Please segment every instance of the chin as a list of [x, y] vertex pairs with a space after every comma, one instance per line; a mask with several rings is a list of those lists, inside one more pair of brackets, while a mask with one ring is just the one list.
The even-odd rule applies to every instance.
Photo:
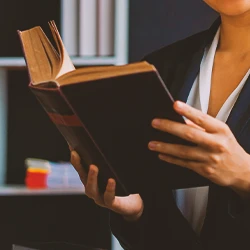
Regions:
[[237, 16], [242, 15], [248, 12], [250, 13], [250, 0], [205, 0], [203, 1], [209, 5], [209, 6], [219, 13], [224, 15], [231, 16]]

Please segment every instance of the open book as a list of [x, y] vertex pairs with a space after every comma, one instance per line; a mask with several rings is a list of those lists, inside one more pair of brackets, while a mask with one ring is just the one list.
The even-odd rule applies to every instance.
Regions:
[[108, 66], [75, 68], [64, 46], [59, 33], [53, 21], [49, 23], [56, 47], [52, 45], [40, 27], [36, 27], [19, 33], [31, 81], [29, 86], [45, 110], [52, 121], [57, 127], [66, 140], [79, 154], [82, 160], [83, 166], [87, 172], [89, 164], [96, 164], [99, 168], [99, 175], [98, 182], [101, 193], [105, 190], [108, 178], [114, 178], [117, 183], [117, 195], [125, 195], [133, 193], [138, 193], [143, 185], [150, 180], [151, 171], [156, 171], [160, 161], [155, 153], [148, 150], [148, 141], [154, 140], [182, 142], [176, 137], [154, 130], [151, 126], [151, 121], [155, 118], [166, 118], [181, 122], [185, 120], [173, 110], [173, 100], [165, 85], [154, 66], [144, 62], [134, 63], [121, 66]]

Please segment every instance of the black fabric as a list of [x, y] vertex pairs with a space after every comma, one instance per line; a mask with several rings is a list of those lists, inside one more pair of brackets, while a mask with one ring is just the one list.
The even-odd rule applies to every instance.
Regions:
[[[157, 172], [152, 174], [151, 179], [140, 194], [144, 202], [144, 212], [142, 217], [136, 222], [126, 222], [122, 217], [111, 212], [110, 219], [111, 229], [125, 249], [146, 249], [199, 250], [250, 249], [250, 201], [242, 202], [238, 195], [228, 188], [218, 186], [190, 171], [182, 168], [165, 163], [159, 163], [160, 168], [157, 168]], [[209, 45], [212, 41], [220, 23], [220, 18], [211, 27], [210, 29], [163, 48], [143, 58], [153, 64], [157, 69], [174, 98], [179, 100], [186, 101], [192, 86], [200, 68], [200, 64], [203, 56], [205, 47]], [[173, 190], [177, 188], [182, 188], [203, 186], [210, 185], [207, 212], [203, 228], [199, 238], [192, 229], [187, 221], [177, 207], [173, 194]], [[250, 133], [250, 126], [249, 122], [250, 114], [249, 110], [250, 106], [250, 80], [249, 77], [229, 117], [227, 123], [236, 137], [240, 145], [244, 148], [246, 152], [250, 152], [250, 145], [249, 141]]]

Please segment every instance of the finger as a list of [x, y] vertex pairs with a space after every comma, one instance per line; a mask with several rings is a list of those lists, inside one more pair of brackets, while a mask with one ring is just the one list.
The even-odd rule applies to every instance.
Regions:
[[85, 192], [87, 196], [95, 200], [97, 203], [100, 202], [100, 196], [99, 191], [97, 177], [98, 179], [98, 172], [99, 172], [98, 168], [94, 165], [90, 165], [88, 175], [87, 182], [85, 188]]
[[110, 208], [112, 207], [115, 199], [115, 193], [116, 183], [114, 179], [109, 179], [106, 188], [104, 195], [104, 202], [107, 207]]
[[181, 159], [197, 161], [202, 162], [204, 162], [206, 159], [207, 154], [204, 151], [204, 150], [199, 147], [195, 146], [187, 146], [176, 144], [165, 143], [154, 141], [153, 141], [148, 144], [150, 150], [159, 152], [160, 153], [172, 156], [177, 157]]
[[215, 142], [214, 141], [212, 135], [206, 132], [196, 128], [188, 126], [188, 125], [173, 121], [165, 119], [154, 119], [152, 123], [153, 127], [164, 132], [166, 132], [176, 136], [199, 145], [203, 145], [207, 147], [213, 147]]
[[203, 128], [208, 132], [211, 133], [215, 133], [219, 131], [217, 130], [223, 129], [225, 125], [224, 123], [214, 118], [213, 117], [203, 113], [203, 112], [192, 107], [185, 103], [178, 101], [177, 100], [174, 104], [174, 108], [180, 115], [184, 116], [193, 122], [197, 125]]
[[87, 181], [87, 174], [84, 170], [81, 164], [81, 160], [79, 156], [76, 151], [72, 151], [71, 154], [71, 163], [77, 172], [80, 178], [84, 185], [86, 185]]
[[186, 160], [180, 159], [179, 158], [167, 155], [160, 154], [159, 157], [162, 161], [165, 161], [172, 164], [189, 169], [203, 176], [204, 176], [204, 173], [203, 164], [202, 164], [198, 162]]
[[197, 125], [191, 121], [187, 119], [185, 119], [185, 123], [189, 126], [194, 128], [199, 129], [203, 131], [205, 131], [205, 129]]

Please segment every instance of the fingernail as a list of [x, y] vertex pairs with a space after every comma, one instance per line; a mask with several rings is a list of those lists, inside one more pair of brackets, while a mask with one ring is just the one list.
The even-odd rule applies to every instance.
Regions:
[[91, 168], [89, 170], [89, 174], [92, 175], [94, 175], [95, 171]]
[[158, 119], [154, 119], [152, 122], [153, 127], [158, 127], [160, 125], [161, 121]]
[[150, 149], [156, 149], [158, 145], [158, 144], [154, 142], [150, 142], [148, 146], [149, 146]]
[[109, 187], [113, 188], [115, 184], [114, 181], [110, 180], [108, 184], [109, 184]]
[[177, 108], [183, 108], [183, 106], [184, 106], [182, 102], [178, 101], [176, 103]]

